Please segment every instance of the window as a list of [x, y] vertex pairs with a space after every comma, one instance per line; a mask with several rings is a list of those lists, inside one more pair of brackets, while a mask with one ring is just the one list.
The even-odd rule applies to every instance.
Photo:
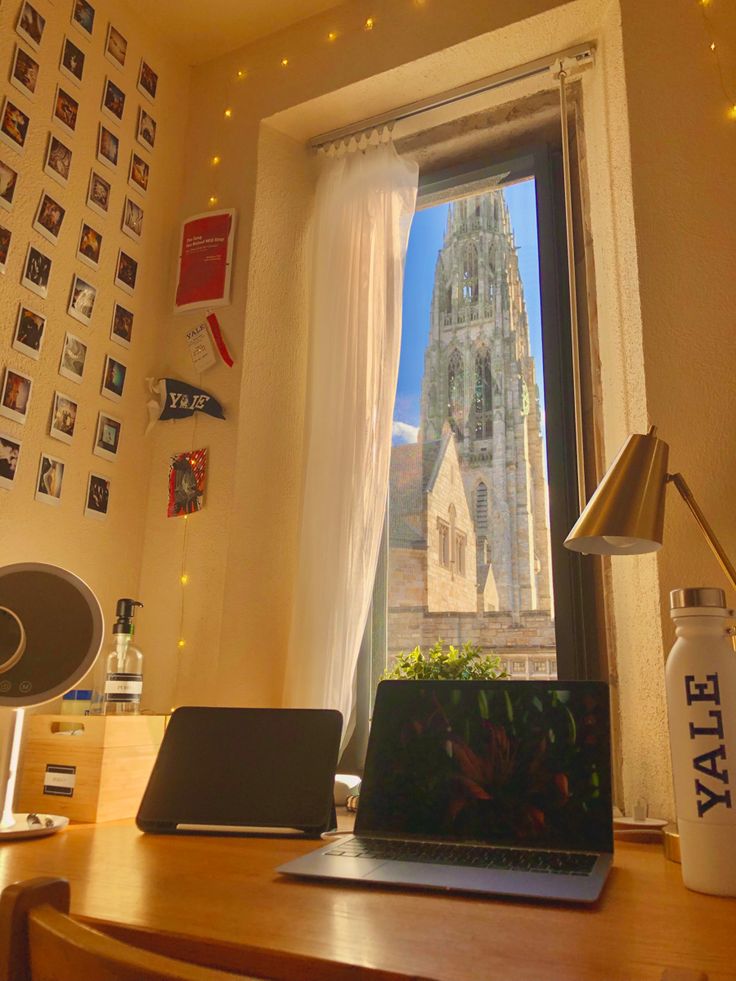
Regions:
[[467, 540], [465, 535], [456, 533], [455, 541], [456, 573], [461, 576], [466, 576], [466, 550]]
[[447, 373], [448, 396], [447, 403], [447, 416], [450, 426], [455, 434], [459, 439], [463, 439], [464, 399], [464, 369], [462, 355], [456, 349], [449, 358]]
[[445, 522], [438, 519], [437, 527], [438, 529], [438, 554], [439, 564], [444, 568], [450, 568], [450, 526]]
[[475, 434], [476, 439], [483, 439], [493, 437], [493, 406], [491, 376], [491, 359], [490, 352], [484, 349], [477, 354], [475, 360], [474, 418]]

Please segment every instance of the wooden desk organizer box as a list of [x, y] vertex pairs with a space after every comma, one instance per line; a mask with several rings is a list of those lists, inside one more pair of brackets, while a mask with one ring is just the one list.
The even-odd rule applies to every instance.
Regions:
[[[135, 817], [163, 736], [167, 717], [151, 715], [127, 716], [80, 716], [36, 714], [26, 716], [15, 807], [16, 811], [58, 814], [79, 822], [95, 822]], [[68, 734], [71, 728], [80, 730], [73, 735]]]

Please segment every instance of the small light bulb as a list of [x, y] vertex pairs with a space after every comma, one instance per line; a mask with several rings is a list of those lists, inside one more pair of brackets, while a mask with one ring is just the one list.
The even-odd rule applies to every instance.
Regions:
[[716, 46], [715, 42], [711, 42], [710, 46], [710, 50], [715, 52]]
[[213, 205], [217, 204], [218, 200], [218, 199], [215, 195], [211, 195], [208, 200], [209, 205], [213, 206]]
[[729, 114], [730, 118], [736, 120], [736, 104], [735, 104], [730, 107]]
[[330, 31], [327, 36], [327, 40], [331, 42], [334, 42], [337, 38], [337, 33], [333, 31]]
[[289, 63], [289, 62], [288, 58], [284, 57], [285, 58], [282, 58], [280, 63], [282, 67], [287, 67]]
[[185, 573], [180, 576], [180, 581], [182, 585], [187, 585], [189, 581], [189, 579], [188, 574]]
[[211, 158], [211, 162], [212, 166], [217, 166], [219, 165], [221, 161], [221, 157], [219, 155], [215, 155]]
[[375, 21], [373, 17], [369, 17], [365, 20], [364, 25], [364, 30], [369, 31], [373, 29], [375, 25]]
[[248, 74], [247, 70], [241, 69], [237, 71], [237, 76], [238, 80], [242, 80], [246, 78]]
[[233, 114], [233, 109], [229, 107], [225, 109], [224, 114], [225, 118], [231, 118]]
[[185, 647], [186, 643], [186, 641], [182, 638], [180, 638], [177, 645], [180, 649]]

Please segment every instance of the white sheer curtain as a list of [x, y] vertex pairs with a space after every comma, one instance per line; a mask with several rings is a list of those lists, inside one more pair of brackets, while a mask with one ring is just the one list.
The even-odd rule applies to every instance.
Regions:
[[327, 160], [317, 188], [313, 251], [312, 296], [306, 430], [306, 457], [299, 558], [284, 693], [284, 705], [338, 709], [343, 713], [345, 742], [352, 711], [355, 669], [371, 598], [386, 502], [390, 459], [392, 419], [400, 351], [403, 273], [409, 230], [415, 207], [418, 176], [417, 165], [399, 157], [391, 143]]

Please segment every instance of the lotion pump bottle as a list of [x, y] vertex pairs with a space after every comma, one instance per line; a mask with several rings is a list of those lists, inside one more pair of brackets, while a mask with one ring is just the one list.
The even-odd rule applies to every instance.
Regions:
[[736, 896], [736, 656], [728, 630], [735, 613], [726, 609], [724, 591], [713, 588], [693, 588], [671, 591], [670, 604], [677, 638], [666, 662], [666, 683], [671, 751], [683, 880], [687, 887], [700, 892], [724, 896]]
[[142, 607], [143, 603], [127, 598], [118, 599], [116, 610], [117, 619], [113, 627], [115, 646], [107, 657], [104, 688], [103, 713], [107, 715], [118, 714], [136, 714], [140, 712], [142, 689], [142, 673], [143, 655], [139, 649], [131, 644], [134, 631], [133, 619], [136, 607]]

